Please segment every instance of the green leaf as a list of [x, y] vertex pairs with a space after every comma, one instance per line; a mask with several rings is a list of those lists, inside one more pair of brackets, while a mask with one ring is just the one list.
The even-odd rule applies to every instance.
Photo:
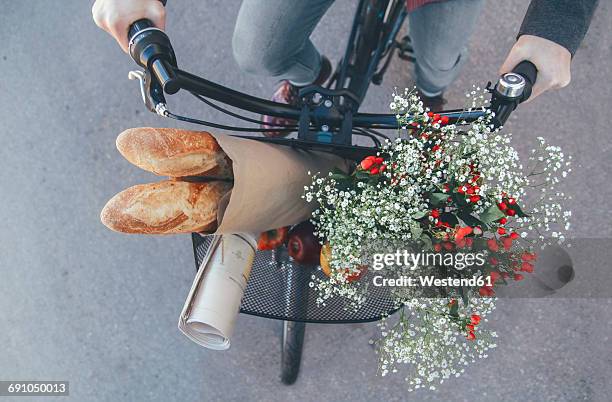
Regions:
[[348, 176], [343, 174], [333, 173], [329, 176], [333, 179], [340, 182], [349, 180], [351, 178]]
[[529, 215], [524, 212], [521, 208], [518, 203], [514, 203], [516, 204], [511, 204], [510, 203], [509, 208], [515, 210], [516, 214], [516, 216], [521, 217], [529, 217]]
[[444, 193], [431, 193], [430, 196], [430, 200], [433, 205], [438, 205], [444, 201], [448, 198], [448, 195]]
[[427, 211], [418, 211], [412, 215], [412, 218], [417, 219], [417, 220], [420, 219], [424, 218], [428, 213]]
[[488, 224], [505, 217], [505, 214], [500, 210], [496, 204], [493, 204], [489, 207], [479, 215], [479, 219], [483, 222]]
[[419, 224], [415, 222], [411, 222], [410, 227], [410, 231], [414, 239], [419, 239], [421, 236], [423, 232], [423, 230]]
[[457, 215], [465, 224], [472, 227], [481, 226], [481, 227], [486, 226], [483, 222], [466, 211], [460, 211]]
[[433, 248], [433, 244], [431, 239], [428, 235], [424, 234], [422, 234], [420, 238], [421, 241], [423, 245], [423, 250], [430, 250]]
[[440, 219], [444, 222], [450, 223], [451, 227], [453, 227], [459, 224], [459, 222], [456, 215], [452, 213], [447, 212], [440, 214]]

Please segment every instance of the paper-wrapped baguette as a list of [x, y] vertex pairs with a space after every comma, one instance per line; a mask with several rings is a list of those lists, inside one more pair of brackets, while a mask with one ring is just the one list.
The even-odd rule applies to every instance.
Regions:
[[143, 127], [129, 129], [120, 134], [116, 141], [117, 148], [124, 157], [133, 164], [143, 169], [159, 175], [175, 177], [203, 175], [224, 178], [232, 178], [231, 161], [222, 150], [213, 136], [209, 132], [169, 128], [157, 128]]
[[129, 188], [115, 195], [106, 205], [101, 213], [101, 222], [114, 231], [125, 233], [154, 234], [170, 234], [200, 232], [213, 233], [217, 228], [217, 217], [219, 201], [232, 187], [231, 183], [221, 181], [201, 182], [192, 182], [168, 180], [162, 182], [137, 185]]

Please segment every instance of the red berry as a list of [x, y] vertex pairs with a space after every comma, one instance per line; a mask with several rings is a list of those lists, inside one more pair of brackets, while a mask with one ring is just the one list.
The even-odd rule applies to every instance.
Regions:
[[426, 114], [430, 117], [433, 117], [434, 115], [434, 113], [430, 111], [431, 112], [429, 112]]
[[371, 169], [370, 172], [373, 175], [375, 175], [379, 173], [379, 168], [375, 167]]
[[515, 240], [519, 238], [520, 236], [517, 234], [519, 233], [513, 232], [510, 234], [510, 238], [513, 240]]
[[433, 209], [430, 214], [433, 218], [439, 218], [440, 214], [439, 210], [437, 209]]
[[501, 218], [499, 221], [500, 224], [503, 225], [507, 223], [507, 219], [504, 217], [505, 218]]
[[524, 279], [524, 276], [521, 274], [514, 274], [514, 280], [519, 281]]
[[498, 204], [498, 208], [503, 211], [507, 209], [507, 205], [503, 202], [502, 202]]
[[439, 243], [435, 243], [433, 247], [434, 247], [434, 251], [439, 252], [442, 250], [442, 245]]
[[472, 314], [470, 318], [470, 323], [474, 325], [478, 325], [480, 322], [481, 321], [481, 317], [477, 314]]
[[512, 245], [512, 239], [509, 237], [503, 237], [500, 239], [505, 250], [508, 251], [511, 249]]
[[514, 198], [509, 198], [508, 201], [509, 204], [515, 204], [515, 202], [516, 202]]
[[509, 209], [506, 211], [507, 215], [511, 216], [515, 216], [516, 212], [514, 209]]
[[474, 331], [475, 327], [474, 325], [470, 324], [466, 324], [466, 329], [469, 331]]
[[494, 239], [491, 239], [487, 240], [487, 245], [490, 250], [494, 252], [496, 252], [499, 250], [499, 246], [496, 240]]
[[449, 242], [445, 242], [444, 241], [443, 246], [447, 251], [449, 251], [453, 250], [454, 246], [453, 243]]
[[441, 123], [445, 125], [448, 124], [449, 121], [449, 117], [447, 116], [442, 116], [441, 119]]
[[475, 203], [479, 201], [481, 197], [478, 195], [474, 195], [469, 198], [470, 202]]
[[505, 235], [506, 233], [506, 229], [502, 227], [499, 227], [497, 231], [499, 235]]
[[479, 291], [480, 296], [485, 297], [491, 297], [495, 295], [495, 293], [493, 289], [489, 287], [485, 286], [484, 286], [480, 288]]
[[379, 169], [379, 170], [381, 173], [385, 171], [387, 167], [385, 164], [382, 164]]
[[522, 263], [521, 267], [521, 271], [532, 273], [534, 268], [533, 265], [526, 261]]
[[379, 165], [383, 163], [384, 161], [385, 160], [381, 157], [376, 157], [374, 161], [375, 164]]
[[476, 337], [474, 331], [469, 331], [467, 336], [465, 337], [469, 340], [472, 341], [476, 339]]

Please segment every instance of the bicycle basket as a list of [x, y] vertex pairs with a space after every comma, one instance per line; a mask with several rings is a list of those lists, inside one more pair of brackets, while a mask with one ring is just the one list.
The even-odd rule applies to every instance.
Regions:
[[[280, 249], [273, 252], [269, 251], [261, 251], [257, 252], [242, 302], [241, 313], [281, 320], [323, 323], [352, 323], [374, 321], [381, 319], [385, 315], [393, 313], [396, 309], [391, 295], [388, 289], [381, 287], [369, 286], [367, 301], [356, 311], [351, 308], [346, 308], [345, 301], [338, 297], [327, 301], [324, 306], [316, 304], [318, 290], [309, 286], [312, 274], [320, 278], [325, 278], [320, 269], [309, 268], [290, 263], [286, 251]], [[193, 233], [192, 237], [196, 268], [199, 268], [207, 251], [211, 244], [212, 237]], [[360, 280], [365, 281], [370, 279], [371, 271]]]

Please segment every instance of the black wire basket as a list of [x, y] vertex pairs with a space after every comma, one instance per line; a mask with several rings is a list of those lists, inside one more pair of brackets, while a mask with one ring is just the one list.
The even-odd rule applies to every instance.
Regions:
[[[358, 310], [348, 307], [343, 299], [338, 297], [327, 300], [323, 306], [317, 303], [318, 290], [310, 285], [313, 276], [320, 278], [325, 277], [320, 268], [301, 266], [290, 261], [284, 247], [273, 251], [257, 251], [253, 266], [241, 306], [241, 313], [280, 320], [319, 323], [352, 323], [376, 321], [396, 310], [396, 306], [388, 288], [369, 286], [366, 301]], [[200, 267], [208, 249], [212, 242], [212, 237], [194, 233], [192, 237], [196, 268]], [[371, 282], [372, 272], [369, 272], [359, 280]]]

